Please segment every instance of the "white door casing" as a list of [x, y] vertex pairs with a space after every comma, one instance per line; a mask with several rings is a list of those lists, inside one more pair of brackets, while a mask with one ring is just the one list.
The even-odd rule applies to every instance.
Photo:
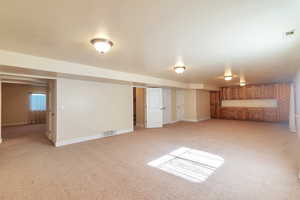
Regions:
[[172, 112], [171, 107], [172, 103], [171, 96], [171, 89], [169, 88], [164, 88], [163, 91], [163, 124], [167, 124], [171, 123]]
[[147, 114], [146, 128], [158, 128], [163, 126], [163, 92], [162, 88], [147, 88], [146, 91], [146, 116]]

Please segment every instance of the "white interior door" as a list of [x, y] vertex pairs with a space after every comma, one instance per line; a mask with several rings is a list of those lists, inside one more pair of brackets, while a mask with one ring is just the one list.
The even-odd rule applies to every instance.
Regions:
[[146, 128], [155, 128], [162, 127], [163, 125], [163, 93], [162, 88], [147, 88], [146, 91], [146, 114], [147, 118], [146, 123]]
[[172, 115], [171, 110], [171, 89], [167, 88], [164, 88], [163, 91], [163, 124], [167, 124], [171, 123], [171, 113]]
[[176, 107], [177, 117], [177, 121], [179, 121], [183, 119], [184, 109], [184, 91], [180, 89], [177, 89], [176, 92]]

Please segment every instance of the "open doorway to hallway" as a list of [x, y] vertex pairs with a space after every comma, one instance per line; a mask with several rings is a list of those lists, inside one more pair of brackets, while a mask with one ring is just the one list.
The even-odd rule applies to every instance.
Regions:
[[1, 136], [2, 142], [8, 142], [19, 143], [28, 140], [51, 144], [50, 139], [46, 136], [49, 136], [49, 130], [52, 130], [53, 123], [49, 112], [52, 105], [52, 100], [48, 97], [51, 96], [49, 90], [49, 81], [45, 79], [25, 78], [11, 76], [7, 76], [1, 79]]
[[146, 90], [145, 88], [133, 87], [133, 117], [134, 129], [136, 129], [145, 128], [146, 116], [146, 99], [145, 101], [146, 95]]
[[135, 129], [140, 128], [160, 128], [168, 124], [176, 122], [176, 90], [171, 88], [145, 88], [133, 87], [133, 121]]

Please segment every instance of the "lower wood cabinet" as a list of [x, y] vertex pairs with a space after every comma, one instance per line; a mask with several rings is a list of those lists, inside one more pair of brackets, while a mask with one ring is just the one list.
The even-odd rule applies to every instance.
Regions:
[[279, 121], [278, 114], [278, 112], [276, 108], [250, 108], [230, 107], [222, 107], [221, 110], [220, 118], [226, 119], [243, 120], [260, 121], [264, 121], [275, 122]]

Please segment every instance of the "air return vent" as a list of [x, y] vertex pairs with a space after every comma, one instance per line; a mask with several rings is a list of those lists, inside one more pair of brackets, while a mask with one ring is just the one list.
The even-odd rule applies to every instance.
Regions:
[[109, 136], [113, 136], [114, 135], [116, 131], [112, 130], [108, 130], [108, 131], [103, 132], [103, 136], [105, 137]]

